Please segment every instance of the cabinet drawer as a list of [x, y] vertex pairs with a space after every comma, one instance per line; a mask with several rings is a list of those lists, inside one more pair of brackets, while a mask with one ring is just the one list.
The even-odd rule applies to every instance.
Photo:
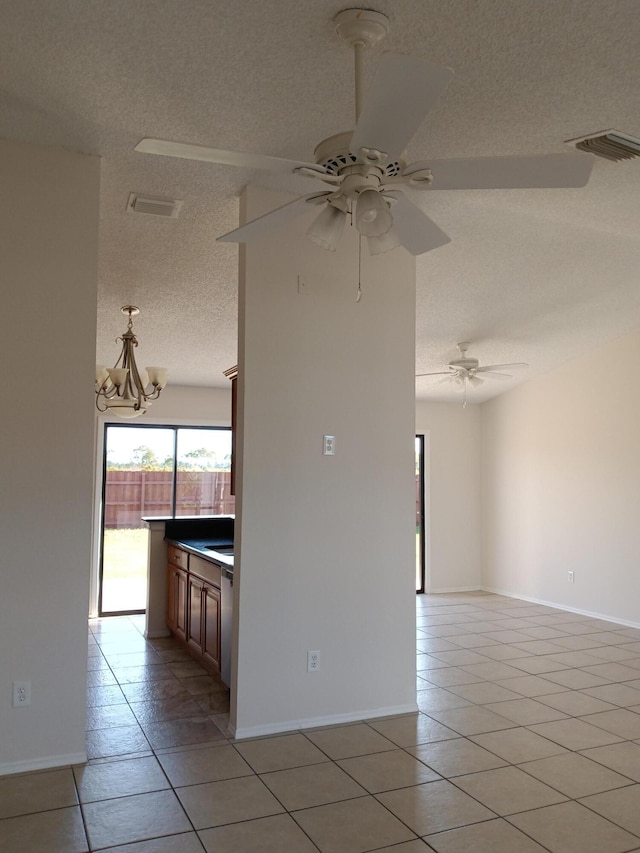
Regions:
[[191, 573], [214, 585], [219, 588], [221, 583], [221, 567], [217, 564], [201, 558], [195, 555], [191, 555], [189, 569]]
[[189, 556], [187, 552], [173, 545], [167, 545], [167, 555], [169, 563], [185, 570], [185, 572], [188, 568]]

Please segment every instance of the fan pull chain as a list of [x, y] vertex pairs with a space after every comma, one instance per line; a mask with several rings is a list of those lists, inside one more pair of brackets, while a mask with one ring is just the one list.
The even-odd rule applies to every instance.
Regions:
[[356, 303], [360, 302], [362, 297], [361, 280], [361, 271], [362, 249], [362, 236], [363, 235], [359, 234], [359, 240], [358, 263], [358, 287], [356, 297]]

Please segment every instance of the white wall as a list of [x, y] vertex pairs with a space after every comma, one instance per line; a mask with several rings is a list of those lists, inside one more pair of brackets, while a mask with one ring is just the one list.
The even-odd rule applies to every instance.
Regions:
[[[364, 298], [357, 305], [358, 247], [356, 234], [349, 228], [337, 253], [327, 253], [305, 238], [305, 231], [318, 209], [268, 238], [249, 244], [241, 253], [239, 355], [239, 412], [242, 437], [239, 470], [241, 498], [237, 506], [236, 539], [240, 565], [235, 585], [239, 633], [236, 637], [237, 678], [232, 719], [239, 736], [415, 709], [415, 612], [414, 393], [415, 262], [403, 249], [371, 259], [365, 246], [362, 267]], [[287, 201], [288, 197], [249, 188], [244, 208], [249, 219]], [[307, 671], [307, 650], [321, 650], [321, 671], [309, 675]], [[336, 456], [322, 456], [322, 435], [336, 435]], [[307, 294], [298, 294], [298, 275], [307, 281]]]
[[[207, 388], [187, 386], [179, 386], [172, 384], [170, 367], [168, 364], [169, 374], [169, 383], [158, 400], [154, 401], [145, 415], [133, 422], [137, 424], [154, 423], [174, 425], [213, 426], [231, 426], [231, 383], [223, 377], [212, 377], [212, 381], [219, 383], [226, 382], [225, 387], [213, 387]], [[141, 349], [144, 344], [143, 339], [140, 344]], [[114, 362], [117, 353], [114, 349]]]
[[[484, 583], [487, 587], [631, 622], [640, 623], [640, 525], [637, 518], [640, 505], [640, 409], [633, 366], [640, 362], [640, 331], [597, 350], [482, 406], [483, 466]], [[567, 571], [575, 571], [575, 584], [568, 584]]]
[[416, 434], [425, 434], [425, 516], [426, 536], [427, 592], [439, 592], [456, 589], [473, 589], [481, 587], [481, 508], [480, 503], [481, 447], [481, 407], [476, 405], [446, 404], [418, 402], [416, 406]]
[[[2, 282], [0, 399], [2, 403], [0, 526], [2, 546], [2, 590], [0, 600], [0, 774], [82, 760], [85, 754], [87, 619], [91, 533], [94, 441], [94, 415], [90, 390], [94, 383], [96, 317], [99, 181], [100, 160], [55, 149], [31, 147], [0, 140], [0, 182], [2, 186], [0, 276]], [[13, 680], [31, 681], [31, 706], [14, 710], [11, 701]]]

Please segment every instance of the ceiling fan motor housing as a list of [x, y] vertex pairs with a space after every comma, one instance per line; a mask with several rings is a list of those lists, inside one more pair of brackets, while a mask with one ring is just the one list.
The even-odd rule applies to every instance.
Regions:
[[460, 369], [468, 372], [469, 371], [477, 369], [479, 367], [479, 363], [478, 359], [470, 358], [463, 358], [449, 362], [449, 366], [454, 369]]
[[[350, 151], [350, 147], [353, 131], [346, 131], [326, 138], [317, 145], [314, 151], [314, 162], [318, 165], [324, 167], [328, 175], [341, 175], [345, 168], [356, 165], [361, 162], [356, 155]], [[373, 159], [368, 162], [375, 163], [385, 177], [395, 177], [401, 175], [407, 164], [401, 159], [380, 163]]]

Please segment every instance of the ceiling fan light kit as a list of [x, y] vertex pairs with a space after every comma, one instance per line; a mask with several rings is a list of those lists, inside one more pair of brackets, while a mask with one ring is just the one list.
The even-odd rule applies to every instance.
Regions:
[[391, 250], [401, 245], [401, 241], [396, 229], [392, 225], [383, 235], [367, 237], [367, 242], [370, 255], [374, 256]]
[[389, 230], [393, 222], [387, 201], [374, 189], [367, 189], [360, 192], [357, 199], [356, 212], [356, 226], [361, 234], [368, 237], [381, 237]]
[[325, 249], [332, 252], [336, 251], [346, 223], [346, 218], [345, 213], [329, 203], [327, 203], [321, 212], [308, 229], [307, 234], [313, 242]]
[[406, 164], [404, 151], [428, 113], [435, 108], [454, 75], [451, 70], [418, 57], [383, 53], [367, 91], [363, 96], [362, 52], [379, 44], [389, 32], [389, 19], [377, 11], [353, 8], [340, 11], [333, 20], [337, 35], [353, 50], [355, 79], [355, 129], [330, 136], [314, 148], [315, 163], [288, 160], [268, 155], [233, 151], [145, 137], [135, 148], [136, 152], [196, 160], [230, 166], [292, 174], [323, 182], [330, 189], [301, 197], [216, 239], [225, 242], [247, 242], [264, 236], [307, 211], [309, 202], [324, 207], [306, 234], [322, 248], [335, 252], [348, 217], [368, 243], [370, 253], [375, 254], [400, 245], [416, 256], [443, 246], [451, 240], [408, 196], [412, 191], [583, 187], [588, 182], [594, 159], [589, 153], [582, 153], [419, 161]]

